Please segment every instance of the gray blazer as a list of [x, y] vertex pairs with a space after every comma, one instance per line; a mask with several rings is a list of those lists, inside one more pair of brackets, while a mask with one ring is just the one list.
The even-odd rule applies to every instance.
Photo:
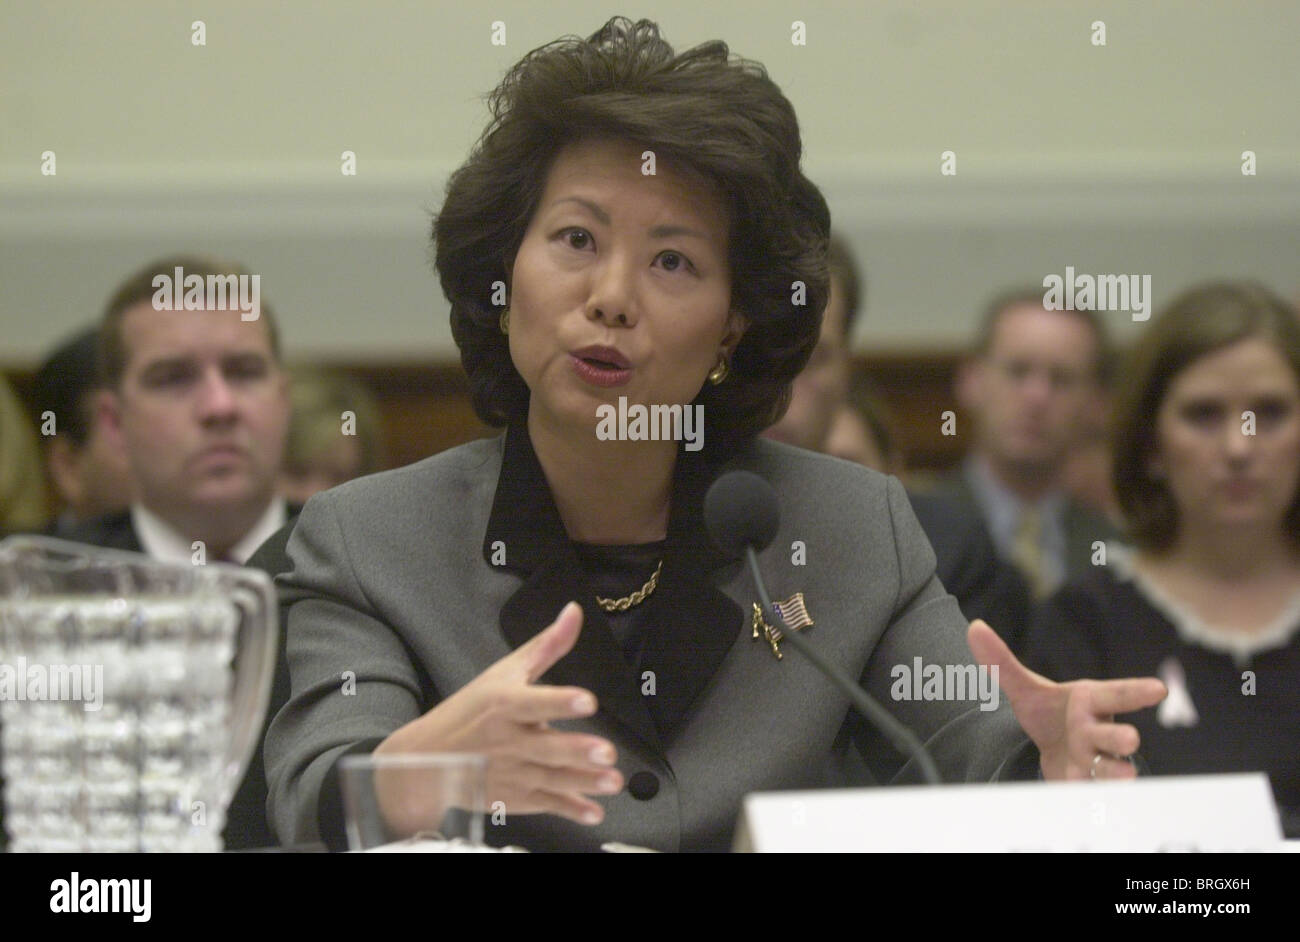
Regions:
[[[757, 593], [740, 561], [726, 559], [710, 543], [702, 523], [702, 495], [720, 469], [699, 452], [680, 451], [660, 586], [644, 603], [650, 626], [641, 665], [656, 672], [654, 696], [642, 696], [642, 677], [624, 659], [565, 534], [526, 432], [518, 425], [501, 437], [470, 443], [403, 468], [350, 482], [309, 500], [286, 547], [294, 568], [280, 577], [292, 695], [271, 724], [265, 746], [270, 818], [282, 842], [343, 841], [335, 765], [344, 754], [369, 750], [547, 626], [570, 598], [582, 603], [585, 622], [577, 644], [542, 680], [592, 689], [601, 706], [592, 718], [552, 724], [603, 736], [614, 742], [628, 789], [603, 801], [605, 821], [592, 828], [550, 815], [506, 816], [505, 825], [487, 825], [491, 844], [585, 851], [612, 840], [670, 851], [728, 849], [743, 795], [757, 791], [919, 781], [916, 768], [850, 711], [847, 699], [788, 645], [778, 661], [765, 641], [752, 639], [750, 617]], [[935, 557], [897, 480], [844, 461], [759, 439], [729, 464], [764, 476], [782, 500], [780, 531], [758, 559], [775, 600], [802, 592], [814, 623], [804, 634], [926, 742], [946, 782], [1035, 777], [1039, 757], [1006, 705], [984, 712], [976, 701], [893, 700], [894, 666], [970, 664], [959, 606], [934, 576]], [[355, 674], [355, 694], [344, 690], [345, 671]]]

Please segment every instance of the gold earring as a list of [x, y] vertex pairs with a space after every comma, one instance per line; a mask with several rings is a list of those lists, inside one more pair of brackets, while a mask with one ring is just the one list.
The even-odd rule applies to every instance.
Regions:
[[499, 320], [499, 327], [502, 334], [508, 335], [509, 331], [509, 320], [510, 310], [508, 306], [502, 310]]
[[708, 380], [714, 385], [718, 385], [722, 383], [729, 373], [729, 367], [724, 356], [720, 356], [717, 366], [708, 374]]

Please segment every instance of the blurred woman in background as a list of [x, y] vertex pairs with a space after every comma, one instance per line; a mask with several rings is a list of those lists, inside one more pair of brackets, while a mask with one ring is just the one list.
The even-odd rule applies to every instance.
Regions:
[[320, 369], [295, 369], [290, 380], [291, 413], [279, 490], [290, 503], [302, 505], [317, 492], [334, 487], [354, 478], [377, 472], [382, 468], [382, 432], [379, 406], [373, 394], [359, 381], [340, 371]]
[[1178, 297], [1139, 341], [1120, 385], [1114, 418], [1114, 483], [1132, 547], [1110, 545], [1103, 565], [1049, 599], [1031, 636], [1028, 663], [1055, 680], [1157, 674], [1170, 693], [1160, 707], [1135, 714], [1144, 756], [1154, 774], [1266, 771], [1292, 837], [1300, 807], [1300, 323], [1286, 302], [1254, 283], [1214, 283], [1195, 288]]

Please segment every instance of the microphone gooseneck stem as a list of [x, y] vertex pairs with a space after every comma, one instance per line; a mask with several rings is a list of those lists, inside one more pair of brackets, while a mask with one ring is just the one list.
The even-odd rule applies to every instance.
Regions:
[[771, 601], [758, 566], [757, 555], [752, 544], [746, 544], [745, 555], [764, 610], [771, 624], [781, 630], [782, 642], [787, 641], [835, 683], [847, 695], [854, 706], [874, 727], [882, 731], [899, 751], [915, 760], [926, 784], [937, 785], [942, 783], [938, 770], [924, 745], [914, 734], [837, 667], [828, 661], [805, 639], [789, 627]]

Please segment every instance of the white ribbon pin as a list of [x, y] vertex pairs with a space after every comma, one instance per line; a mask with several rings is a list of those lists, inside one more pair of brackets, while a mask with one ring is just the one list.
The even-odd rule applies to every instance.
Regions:
[[1199, 716], [1188, 690], [1184, 671], [1179, 661], [1172, 657], [1162, 661], [1157, 673], [1168, 689], [1168, 695], [1158, 708], [1157, 715], [1158, 722], [1165, 728], [1178, 726], [1189, 727], [1197, 725], [1199, 721]]

